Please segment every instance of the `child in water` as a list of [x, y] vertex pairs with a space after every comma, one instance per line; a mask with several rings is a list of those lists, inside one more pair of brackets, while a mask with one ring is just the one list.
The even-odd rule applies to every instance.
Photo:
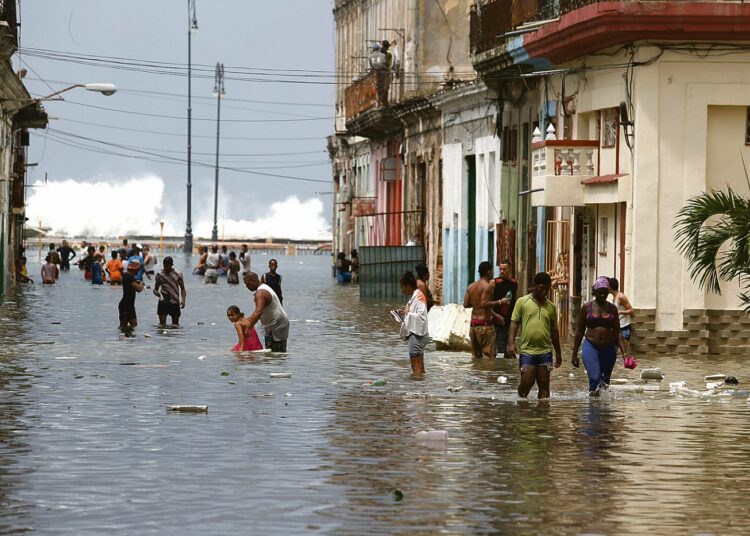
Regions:
[[233, 351], [237, 352], [246, 351], [255, 351], [262, 350], [263, 346], [260, 341], [254, 326], [251, 326], [249, 321], [240, 310], [238, 306], [232, 304], [227, 311], [227, 317], [234, 325], [236, 329], [238, 337], [238, 343], [233, 347]]

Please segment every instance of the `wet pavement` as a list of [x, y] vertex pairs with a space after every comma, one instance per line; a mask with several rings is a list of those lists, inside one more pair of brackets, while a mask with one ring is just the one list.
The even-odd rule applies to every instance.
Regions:
[[[691, 387], [705, 389], [703, 375], [719, 372], [737, 376], [747, 389], [748, 367], [741, 356], [641, 356], [637, 372], [617, 367], [613, 377], [636, 378], [643, 367], [660, 366], [667, 376], [659, 391], [614, 390], [596, 401], [587, 397], [585, 372], [565, 365], [553, 374], [551, 401], [519, 401], [514, 393], [519, 373], [514, 361], [472, 362], [467, 353], [430, 351], [426, 357], [427, 376], [422, 380], [411, 379], [407, 353], [385, 304], [360, 304], [356, 287], [339, 287], [330, 276], [330, 257], [279, 257], [286, 307], [293, 322], [287, 354], [238, 356], [230, 351], [236, 336], [224, 313], [234, 303], [247, 313], [252, 309], [252, 294], [242, 286], [206, 285], [187, 274], [188, 300], [180, 330], [159, 331], [156, 324], [156, 299], [150, 292], [136, 299], [140, 325], [134, 338], [119, 339], [116, 314], [121, 289], [90, 286], [74, 268], [54, 288], [35, 285], [10, 291], [0, 302], [0, 534], [477, 534], [746, 534], [750, 528], [746, 505], [750, 482], [750, 410], [746, 397], [695, 398], [668, 393], [668, 382], [686, 380]], [[420, 443], [413, 436], [418, 430], [448, 430], [448, 442]], [[169, 404], [207, 404], [208, 414], [176, 414], [165, 411]], [[271, 379], [275, 372], [291, 372], [291, 379]], [[252, 266], [264, 267], [268, 257], [257, 256]], [[388, 382], [380, 388], [367, 383], [380, 377]], [[177, 268], [183, 270], [187, 259], [176, 255]], [[510, 378], [507, 384], [496, 383], [500, 374]]]

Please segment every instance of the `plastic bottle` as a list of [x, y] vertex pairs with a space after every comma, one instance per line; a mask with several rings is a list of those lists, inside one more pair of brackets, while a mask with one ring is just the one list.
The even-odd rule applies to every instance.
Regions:
[[414, 436], [416, 440], [425, 441], [448, 441], [448, 432], [445, 430], [424, 430], [416, 432]]
[[385, 379], [377, 379], [372, 382], [372, 386], [383, 386], [387, 383]]

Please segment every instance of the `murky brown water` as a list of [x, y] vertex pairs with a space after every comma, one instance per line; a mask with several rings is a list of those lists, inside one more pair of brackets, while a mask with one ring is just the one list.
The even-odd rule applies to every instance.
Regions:
[[[683, 380], [703, 389], [703, 375], [719, 371], [750, 381], [747, 364], [739, 357], [639, 356], [642, 366], [660, 366], [668, 375], [661, 392], [615, 391], [596, 401], [587, 398], [585, 373], [565, 365], [553, 377], [551, 402], [519, 401], [514, 393], [518, 374], [514, 362], [477, 363], [457, 352], [430, 352], [426, 358], [428, 376], [422, 381], [411, 380], [406, 349], [384, 304], [359, 305], [356, 288], [338, 287], [330, 276], [329, 257], [281, 257], [285, 302], [293, 322], [288, 355], [239, 359], [229, 351], [235, 337], [224, 312], [231, 303], [250, 310], [251, 296], [245, 288], [203, 285], [188, 276], [188, 304], [180, 331], [161, 335], [155, 325], [156, 298], [148, 293], [137, 298], [140, 325], [135, 339], [119, 340], [116, 325], [120, 289], [91, 288], [76, 270], [64, 275], [60, 285], [44, 288], [38, 284], [9, 293], [0, 304], [0, 533], [81, 534], [583, 534], [746, 534], [750, 528], [746, 505], [750, 484], [750, 412], [745, 398], [690, 399], [666, 393], [667, 381]], [[445, 444], [419, 444], [412, 435], [422, 429], [447, 429], [451, 437]], [[166, 404], [208, 404], [208, 415], [166, 414]], [[292, 379], [270, 380], [270, 372], [291, 371]], [[384, 388], [365, 385], [376, 377], [388, 380]], [[615, 377], [637, 377], [618, 365]], [[500, 373], [511, 378], [505, 386], [495, 382]], [[254, 267], [264, 265], [267, 257], [257, 257]], [[463, 386], [460, 392], [448, 392], [447, 386]]]

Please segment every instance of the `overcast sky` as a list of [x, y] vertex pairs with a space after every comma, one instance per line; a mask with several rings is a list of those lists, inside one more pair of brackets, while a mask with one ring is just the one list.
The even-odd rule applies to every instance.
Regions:
[[[36, 132], [31, 139], [30, 162], [39, 162], [29, 181], [41, 180], [47, 172], [50, 181], [72, 180], [72, 184], [102, 182], [120, 186], [140, 177], [157, 177], [164, 181], [164, 196], [156, 218], [167, 218], [180, 235], [184, 232], [186, 166], [118, 157], [66, 146], [54, 139], [133, 155], [127, 150], [67, 136], [72, 134], [181, 159], [185, 159], [187, 77], [137, 72], [48, 59], [48, 51], [187, 64], [188, 0], [131, 0], [127, 2], [95, 0], [28, 0], [21, 2], [21, 49], [13, 64], [29, 69], [26, 84], [34, 96], [46, 95], [70, 83], [113, 82], [122, 90], [110, 98], [78, 89], [65, 94], [66, 102], [47, 102], [44, 107], [52, 118], [49, 127], [69, 134]], [[303, 202], [331, 189], [324, 138], [333, 131], [333, 119], [296, 121], [311, 118], [330, 118], [333, 114], [334, 87], [330, 75], [334, 67], [332, 0], [197, 0], [198, 33], [192, 37], [193, 67], [193, 161], [214, 164], [216, 100], [213, 96], [213, 68], [218, 60], [226, 65], [226, 99], [222, 103], [222, 165], [325, 181], [321, 184], [221, 171], [221, 204], [219, 218], [253, 221], [268, 216], [271, 204], [295, 195]], [[193, 166], [193, 222], [212, 218], [214, 168]], [[286, 80], [292, 70], [314, 71], [292, 79], [318, 83], [284, 83], [233, 80], [233, 67], [249, 69], [280, 69], [265, 76], [247, 73], [241, 77]], [[102, 203], [140, 204], [136, 192], [124, 196], [121, 188], [113, 198], [101, 198]], [[325, 195], [322, 216], [329, 222], [331, 197]], [[132, 211], [133, 206], [118, 206], [116, 211]], [[146, 94], [142, 91], [164, 92], [171, 95]], [[236, 120], [268, 120], [272, 122], [241, 122]], [[282, 103], [239, 102], [230, 99]], [[126, 129], [172, 133], [166, 135]], [[140, 194], [155, 195], [149, 189]], [[279, 218], [293, 217], [279, 212]]]

